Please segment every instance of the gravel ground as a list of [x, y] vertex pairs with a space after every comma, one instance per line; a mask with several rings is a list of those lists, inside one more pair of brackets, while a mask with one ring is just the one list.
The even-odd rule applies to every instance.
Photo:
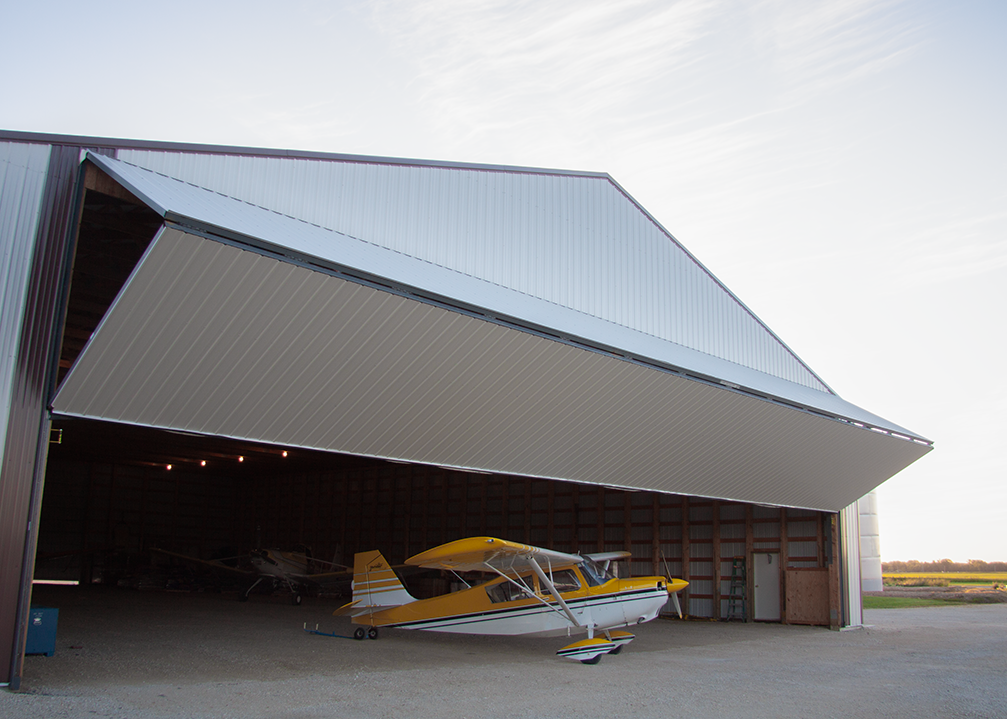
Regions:
[[56, 655], [27, 657], [20, 692], [0, 691], [0, 717], [254, 718], [359, 717], [686, 717], [1007, 717], [1007, 604], [867, 611], [867, 629], [839, 632], [809, 627], [661, 620], [639, 627], [636, 642], [592, 667], [555, 657], [564, 639], [491, 638], [384, 630], [379, 641], [357, 641], [306, 634], [302, 623], [349, 635], [351, 624], [330, 614], [337, 602], [309, 598], [301, 608], [289, 605], [284, 597], [256, 597], [241, 605], [228, 595], [151, 593], [107, 588], [36, 587], [35, 604], [60, 608]]

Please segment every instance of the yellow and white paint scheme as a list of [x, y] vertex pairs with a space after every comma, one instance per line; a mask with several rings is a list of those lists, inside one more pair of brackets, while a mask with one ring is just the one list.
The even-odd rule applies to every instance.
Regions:
[[[611, 560], [630, 557], [628, 551], [589, 555], [569, 554], [489, 537], [477, 537], [453, 541], [407, 559], [406, 565], [463, 573], [477, 571], [498, 575], [488, 581], [453, 593], [422, 600], [413, 599], [378, 550], [356, 554], [354, 564], [353, 601], [335, 612], [352, 616], [354, 623], [369, 626], [372, 639], [378, 627], [489, 635], [569, 636], [586, 632], [587, 637], [556, 652], [561, 656], [595, 664], [605, 653], [616, 653], [635, 636], [628, 632], [613, 630], [653, 620], [671, 596], [681, 616], [677, 593], [688, 585], [684, 580], [653, 577], [618, 579], [607, 570]], [[357, 638], [363, 638], [364, 630], [357, 629]]]

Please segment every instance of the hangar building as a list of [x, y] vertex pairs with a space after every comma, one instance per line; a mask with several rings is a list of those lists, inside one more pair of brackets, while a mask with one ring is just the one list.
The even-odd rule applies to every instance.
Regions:
[[840, 626], [861, 622], [857, 500], [932, 449], [931, 441], [845, 401], [607, 174], [5, 132], [0, 133], [0, 238], [4, 292], [0, 325], [0, 434], [4, 439], [0, 480], [0, 680], [19, 685], [33, 573], [60, 572], [84, 582], [105, 581], [155, 547], [207, 557], [219, 545], [250, 547], [305, 543], [327, 558], [379, 547], [392, 562], [458, 536], [488, 534], [567, 551], [632, 550], [634, 573], [669, 573], [691, 581], [684, 603], [689, 615], [722, 619], [736, 612], [739, 584], [747, 596], [743, 618]]

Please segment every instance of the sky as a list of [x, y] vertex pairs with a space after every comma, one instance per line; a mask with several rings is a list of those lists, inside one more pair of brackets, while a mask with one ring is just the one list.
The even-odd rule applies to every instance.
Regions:
[[0, 2], [0, 129], [289, 149], [608, 172], [845, 399], [936, 442], [934, 450], [878, 489], [882, 559], [1007, 560], [1007, 386], [1003, 378], [1007, 347], [1007, 130], [1007, 3], [1000, 1], [857, 0], [785, 1], [422, 0], [245, 2], [12, 2]]

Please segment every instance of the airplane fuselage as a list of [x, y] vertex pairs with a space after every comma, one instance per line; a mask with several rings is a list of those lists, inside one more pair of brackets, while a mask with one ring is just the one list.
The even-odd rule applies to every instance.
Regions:
[[251, 563], [260, 574], [287, 581], [302, 578], [308, 574], [308, 561], [305, 554], [269, 549], [255, 551], [251, 557]]
[[536, 597], [527, 596], [506, 601], [493, 601], [494, 588], [506, 585], [505, 580], [496, 580], [457, 592], [394, 607], [354, 618], [354, 622], [367, 625], [442, 632], [491, 635], [564, 636], [587, 632], [589, 625], [596, 630], [614, 629], [653, 620], [668, 601], [668, 580], [662, 577], [649, 577], [626, 579], [611, 579], [598, 586], [588, 586], [579, 572], [580, 588], [560, 594], [580, 626], [574, 626], [551, 595], [539, 590]]

